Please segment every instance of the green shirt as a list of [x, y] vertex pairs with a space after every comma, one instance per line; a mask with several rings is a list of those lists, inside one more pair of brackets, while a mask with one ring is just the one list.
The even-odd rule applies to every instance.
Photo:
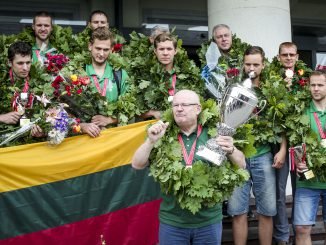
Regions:
[[266, 153], [270, 152], [271, 150], [271, 146], [268, 144], [264, 144], [262, 145], [258, 145], [256, 148], [256, 154], [252, 157], [257, 157]]
[[[97, 87], [95, 85], [94, 77], [96, 77], [99, 83], [101, 89], [103, 89], [106, 80], [107, 80], [107, 84], [106, 93], [105, 95], [109, 103], [110, 102], [115, 102], [117, 101], [119, 96], [117, 84], [114, 78], [113, 69], [106, 61], [106, 65], [104, 73], [102, 77], [100, 77], [96, 74], [92, 64], [87, 65], [86, 68], [86, 72], [87, 74], [90, 78], [92, 82], [93, 86], [92, 85], [93, 90], [98, 91]], [[124, 94], [125, 93], [127, 89], [127, 84], [126, 82], [127, 76], [128, 78], [127, 74], [123, 69], [120, 84], [120, 94]]]
[[[188, 228], [198, 228], [206, 226], [212, 224], [220, 222], [222, 219], [222, 209], [221, 204], [216, 204], [213, 208], [204, 207], [197, 212], [196, 214], [192, 214], [189, 210], [182, 209], [173, 195], [167, 195], [162, 193], [163, 200], [160, 207], [160, 222], [166, 224], [177, 227]], [[182, 134], [182, 138], [186, 149], [188, 154], [189, 154], [193, 143], [197, 136], [197, 131], [188, 136]], [[195, 153], [198, 149], [198, 147], [205, 144], [209, 138], [207, 132], [207, 128], [203, 128], [203, 130], [196, 143], [196, 148]], [[205, 160], [195, 154], [193, 162], [200, 160], [205, 161]]]
[[[32, 63], [34, 64], [39, 61], [40, 61], [39, 58], [43, 59], [42, 60], [42, 64], [45, 60], [47, 60], [46, 56], [46, 52], [47, 54], [49, 50], [53, 48], [53, 47], [49, 42], [47, 49], [42, 51], [39, 50], [41, 49], [37, 47], [37, 44], [35, 44], [32, 48]], [[55, 49], [51, 52], [50, 52], [52, 55], [57, 53], [57, 50]], [[39, 53], [39, 56], [36, 54]]]
[[[314, 112], [318, 113], [317, 114], [323, 129], [325, 130], [326, 120], [326, 111], [318, 111], [313, 102], [311, 102], [309, 106], [305, 111], [305, 115], [309, 116], [310, 123], [310, 127], [318, 136], [318, 140], [321, 140], [320, 134], [316, 123], [314, 117]], [[319, 182], [317, 177], [316, 179], [316, 177], [309, 180], [302, 180], [302, 181], [297, 178], [297, 187], [309, 188], [316, 189], [326, 189], [326, 182]]]

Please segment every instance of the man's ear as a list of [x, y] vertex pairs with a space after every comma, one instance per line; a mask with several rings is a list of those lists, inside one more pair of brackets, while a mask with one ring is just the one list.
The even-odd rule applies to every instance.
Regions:
[[12, 67], [12, 62], [8, 60], [8, 66], [11, 67]]
[[88, 43], [88, 50], [91, 51], [92, 49], [92, 44], [90, 43]]
[[278, 53], [277, 58], [277, 60], [280, 61], [280, 57]]

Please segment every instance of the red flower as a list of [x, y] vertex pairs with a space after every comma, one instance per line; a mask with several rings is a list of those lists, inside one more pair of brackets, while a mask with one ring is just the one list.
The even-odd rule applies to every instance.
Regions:
[[113, 48], [113, 52], [120, 52], [122, 50], [123, 44], [118, 43], [116, 44], [115, 44]]
[[77, 94], [81, 94], [83, 90], [80, 88], [76, 91]]
[[304, 79], [300, 79], [299, 81], [299, 85], [303, 87], [306, 86], [307, 82], [308, 81]]
[[238, 76], [240, 72], [239, 69], [235, 68], [231, 68], [226, 71], [228, 77], [230, 78]]

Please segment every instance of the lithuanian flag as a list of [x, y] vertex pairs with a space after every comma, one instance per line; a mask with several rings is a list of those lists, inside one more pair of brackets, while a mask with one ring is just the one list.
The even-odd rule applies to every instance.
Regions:
[[106, 130], [102, 132], [100, 137], [93, 139], [86, 135], [68, 138], [60, 145], [51, 148], [47, 143], [40, 143], [0, 149], [0, 245], [63, 245], [67, 244], [108, 245], [121, 245], [125, 244], [146, 245], [158, 244], [158, 214], [160, 199], [159, 187], [148, 174], [148, 169], [142, 170], [133, 170], [130, 164], [133, 154], [140, 144], [144, 141], [146, 128], [150, 122], [143, 122]]

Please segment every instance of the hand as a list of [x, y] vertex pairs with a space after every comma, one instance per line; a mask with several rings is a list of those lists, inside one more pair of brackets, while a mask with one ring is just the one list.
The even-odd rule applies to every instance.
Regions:
[[81, 123], [80, 125], [82, 132], [88, 134], [89, 136], [94, 138], [99, 136], [101, 131], [100, 127], [93, 123]]
[[11, 112], [4, 114], [0, 115], [0, 122], [2, 122], [6, 124], [16, 124], [19, 120], [21, 116], [18, 112]]
[[304, 170], [308, 169], [306, 163], [304, 162], [298, 162], [300, 163], [296, 163], [296, 170], [299, 177], [299, 173], [300, 173], [304, 172]]
[[233, 138], [229, 136], [222, 136], [220, 135], [215, 138], [216, 142], [220, 147], [221, 145], [222, 150], [223, 150], [229, 154], [231, 154], [233, 153], [235, 148], [233, 144]]
[[43, 131], [39, 126], [34, 124], [32, 127], [31, 132], [31, 136], [39, 138], [42, 137], [46, 136], [45, 135]]
[[148, 134], [148, 138], [151, 143], [154, 144], [161, 138], [163, 137], [169, 124], [168, 122], [166, 123], [161, 122], [163, 121], [159, 121], [153, 125], [149, 128], [147, 132]]
[[274, 158], [274, 162], [272, 166], [273, 167], [278, 169], [282, 168], [285, 162], [286, 152], [285, 152], [281, 150], [276, 154], [275, 154]]
[[91, 123], [93, 123], [98, 126], [100, 127], [104, 127], [110, 124], [116, 123], [117, 121], [118, 120], [111, 118], [113, 117], [108, 117], [101, 115], [96, 115], [92, 117]]

